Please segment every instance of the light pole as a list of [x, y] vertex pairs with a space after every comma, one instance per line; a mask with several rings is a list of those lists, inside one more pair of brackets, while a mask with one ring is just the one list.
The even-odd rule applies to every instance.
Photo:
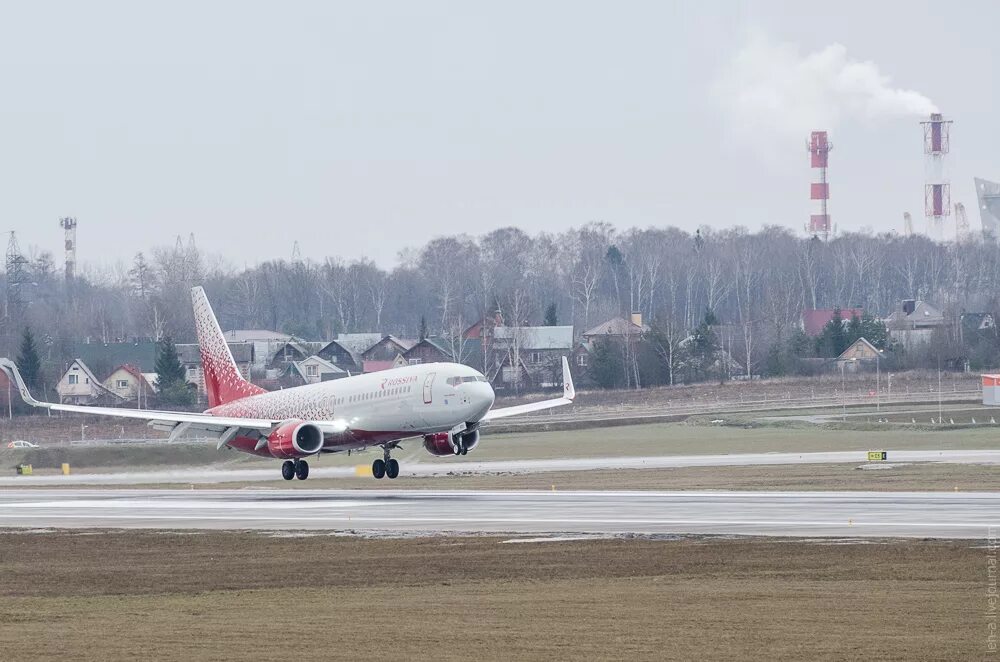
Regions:
[[878, 413], [880, 410], [880, 366], [879, 362], [881, 350], [877, 350], [876, 357], [877, 378], [876, 395], [876, 407]]
[[845, 368], [845, 362], [841, 360], [840, 365], [842, 376], [842, 422], [846, 421], [846, 391]]

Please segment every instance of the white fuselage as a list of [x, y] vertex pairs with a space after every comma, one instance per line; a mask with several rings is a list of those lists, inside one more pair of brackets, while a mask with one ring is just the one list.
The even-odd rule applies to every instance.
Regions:
[[[330, 440], [335, 446], [338, 429], [351, 430], [351, 436], [377, 442], [387, 435], [400, 437], [447, 431], [463, 423], [471, 424], [479, 421], [493, 405], [495, 396], [491, 386], [482, 374], [470, 367], [454, 363], [432, 363], [408, 366], [255, 395], [212, 408], [206, 412], [214, 415], [283, 420], [298, 419], [313, 422], [329, 433]], [[345, 446], [357, 445], [344, 438]]]

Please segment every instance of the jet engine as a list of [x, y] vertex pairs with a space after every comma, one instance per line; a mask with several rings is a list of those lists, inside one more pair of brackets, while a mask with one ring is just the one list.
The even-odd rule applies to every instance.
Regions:
[[460, 455], [464, 446], [465, 453], [477, 446], [479, 441], [479, 430], [475, 429], [453, 435], [452, 433], [446, 432], [424, 435], [424, 449], [433, 455], [437, 456]]
[[322, 448], [324, 441], [324, 436], [321, 430], [314, 424], [300, 420], [290, 420], [284, 422], [267, 437], [267, 449], [273, 457], [281, 459], [288, 459], [305, 457], [317, 453]]

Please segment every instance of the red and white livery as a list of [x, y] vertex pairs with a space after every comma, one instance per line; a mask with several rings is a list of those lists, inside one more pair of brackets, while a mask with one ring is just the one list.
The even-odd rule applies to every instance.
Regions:
[[435, 363], [409, 366], [269, 392], [245, 380], [239, 371], [202, 287], [191, 290], [209, 408], [201, 413], [81, 406], [42, 402], [32, 397], [12, 360], [0, 358], [0, 367], [16, 384], [23, 399], [29, 405], [59, 411], [143, 419], [153, 427], [169, 433], [172, 440], [190, 431], [217, 438], [218, 448], [228, 446], [239, 451], [282, 460], [282, 476], [287, 480], [308, 478], [308, 457], [375, 446], [383, 448], [383, 458], [374, 460], [371, 471], [376, 478], [396, 478], [400, 466], [390, 453], [404, 440], [418, 441], [433, 455], [464, 455], [479, 443], [480, 426], [487, 421], [572, 403], [575, 393], [567, 361], [563, 358], [563, 397], [508, 408], [492, 409], [495, 395], [487, 379], [473, 368], [455, 363]]

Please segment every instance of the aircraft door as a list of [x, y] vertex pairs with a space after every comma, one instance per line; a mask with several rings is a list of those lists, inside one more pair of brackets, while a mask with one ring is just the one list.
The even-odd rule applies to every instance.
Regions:
[[433, 399], [432, 396], [432, 385], [436, 373], [433, 372], [428, 374], [424, 381], [423, 390], [423, 400], [424, 404], [431, 404]]

